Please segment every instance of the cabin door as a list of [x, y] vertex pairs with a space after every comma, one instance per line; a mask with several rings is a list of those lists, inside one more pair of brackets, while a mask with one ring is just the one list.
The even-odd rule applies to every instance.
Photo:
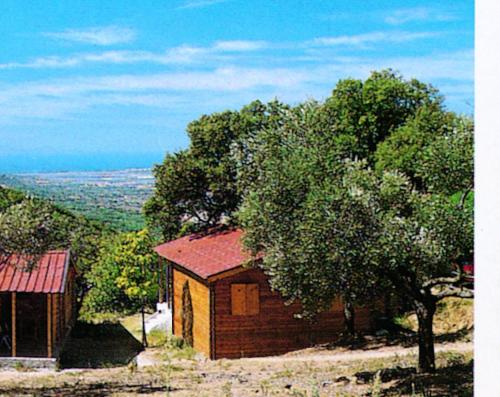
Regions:
[[47, 357], [47, 295], [38, 293], [17, 293], [16, 306], [16, 316], [17, 356], [38, 357]]
[[11, 293], [1, 293], [0, 296], [0, 356], [4, 357], [7, 356], [11, 356], [12, 350], [12, 306]]

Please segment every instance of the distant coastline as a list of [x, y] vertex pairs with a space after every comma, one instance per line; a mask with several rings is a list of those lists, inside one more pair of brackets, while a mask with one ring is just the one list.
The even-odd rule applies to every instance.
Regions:
[[0, 155], [0, 174], [17, 174], [69, 172], [109, 172], [138, 169], [137, 170], [151, 169], [154, 165], [162, 162], [165, 153], [100, 153], [96, 154], [74, 154], [26, 155], [22, 154], [6, 155]]

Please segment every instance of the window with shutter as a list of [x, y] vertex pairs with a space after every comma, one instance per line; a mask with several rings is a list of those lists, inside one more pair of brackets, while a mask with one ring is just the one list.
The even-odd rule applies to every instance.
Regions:
[[231, 284], [231, 299], [232, 315], [255, 315], [259, 314], [260, 307], [259, 296], [259, 288], [258, 284]]

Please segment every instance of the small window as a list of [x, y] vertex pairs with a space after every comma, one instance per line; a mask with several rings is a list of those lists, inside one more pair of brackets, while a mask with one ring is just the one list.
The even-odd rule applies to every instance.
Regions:
[[231, 297], [232, 315], [255, 315], [259, 314], [260, 305], [259, 298], [259, 288], [258, 284], [231, 284]]

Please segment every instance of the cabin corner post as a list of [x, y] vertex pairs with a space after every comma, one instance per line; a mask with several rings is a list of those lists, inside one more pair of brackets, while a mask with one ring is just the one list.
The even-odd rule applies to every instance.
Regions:
[[167, 304], [167, 307], [171, 309], [172, 307], [173, 294], [172, 277], [172, 267], [169, 261], [168, 260], [164, 260], [164, 267], [162, 268], [164, 272], [165, 282], [164, 284], [165, 288], [165, 300]]
[[52, 296], [49, 292], [49, 294], [47, 294], [47, 357], [50, 358], [52, 357]]
[[215, 287], [214, 283], [209, 283], [209, 291], [210, 295], [209, 302], [210, 324], [210, 352], [209, 357], [212, 361], [216, 359], [216, 328], [215, 319], [216, 315], [215, 310], [216, 312], [215, 299]]
[[164, 274], [164, 265], [161, 256], [158, 255], [158, 296], [158, 302], [160, 303], [164, 303], [166, 294], [164, 280], [165, 275]]
[[12, 331], [11, 340], [12, 344], [11, 345], [11, 356], [16, 358], [17, 354], [17, 340], [16, 333], [17, 335], [16, 328], [16, 292], [12, 292], [11, 295], [11, 333]]

